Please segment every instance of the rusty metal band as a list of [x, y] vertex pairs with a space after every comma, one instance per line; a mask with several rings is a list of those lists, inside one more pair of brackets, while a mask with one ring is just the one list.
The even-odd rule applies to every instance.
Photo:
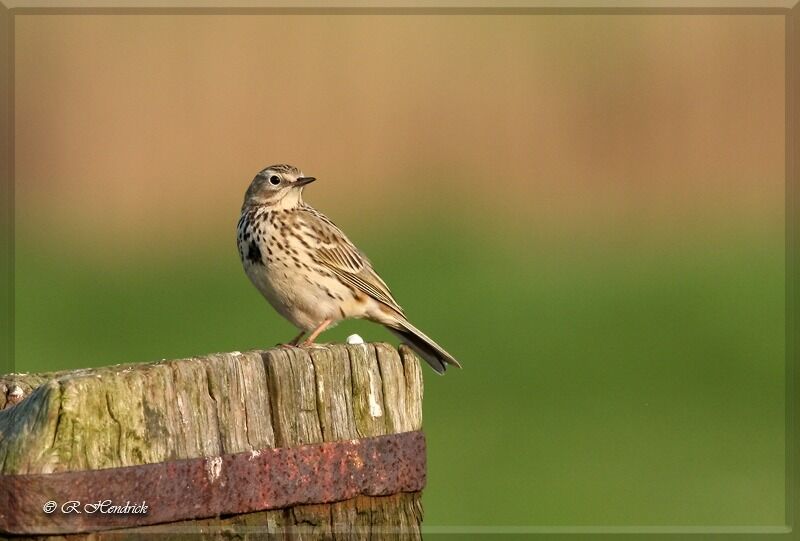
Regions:
[[[377, 496], [419, 491], [425, 486], [426, 474], [425, 438], [420, 430], [399, 434], [286, 448], [271, 448], [258, 451], [117, 468], [72, 472], [0, 476], [0, 532], [20, 534], [76, 533], [127, 527], [132, 527], [290, 507], [298, 504], [329, 503], [349, 499], [360, 495]], [[48, 502], [54, 502], [56, 507], [49, 511]]]

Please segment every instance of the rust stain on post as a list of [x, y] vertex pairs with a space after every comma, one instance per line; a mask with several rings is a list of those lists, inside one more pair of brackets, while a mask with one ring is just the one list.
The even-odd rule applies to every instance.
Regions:
[[[0, 531], [17, 534], [43, 534], [72, 533], [164, 523], [281, 508], [303, 504], [331, 503], [360, 496], [378, 496], [423, 490], [426, 478], [425, 441], [422, 432], [412, 431], [398, 434], [286, 448], [272, 448], [248, 452], [127, 467], [73, 472], [0, 476]], [[147, 506], [146, 512], [122, 514], [103, 512], [101, 501], [116, 506]], [[61, 511], [66, 502], [80, 502], [79, 506], [68, 507], [72, 512]], [[56, 502], [56, 508], [47, 513], [43, 508], [47, 502]]]

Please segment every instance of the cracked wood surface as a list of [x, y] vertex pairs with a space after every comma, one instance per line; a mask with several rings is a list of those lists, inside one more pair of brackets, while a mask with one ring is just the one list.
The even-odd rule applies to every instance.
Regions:
[[[43, 374], [16, 374], [0, 376], [0, 474], [45, 473], [119, 467], [174, 460], [383, 435], [421, 429], [422, 375], [417, 357], [402, 345], [399, 351], [386, 344], [364, 344], [227, 353], [184, 359]], [[390, 534], [418, 537], [421, 518], [419, 493], [377, 497], [361, 497], [333, 504], [304, 506], [208, 520], [176, 523], [178, 531], [242, 537], [278, 534], [294, 538], [385, 537]], [[168, 524], [128, 530], [131, 534], [165, 532]]]

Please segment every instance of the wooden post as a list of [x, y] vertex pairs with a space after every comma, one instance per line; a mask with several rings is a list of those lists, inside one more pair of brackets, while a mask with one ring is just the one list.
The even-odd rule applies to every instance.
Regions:
[[[329, 345], [317, 348], [280, 348], [264, 351], [223, 353], [194, 358], [35, 375], [0, 375], [0, 475], [44, 474], [126, 467], [240, 453], [362, 439], [421, 430], [422, 376], [418, 359], [404, 346], [399, 351], [386, 344], [358, 345]], [[267, 534], [331, 538], [352, 536], [384, 538], [388, 533], [419, 539], [422, 516], [419, 491], [379, 496], [359, 496], [340, 502], [310, 505], [126, 529], [133, 536], [148, 532], [209, 533], [229, 532], [258, 537]], [[108, 535], [119, 540], [119, 529]]]

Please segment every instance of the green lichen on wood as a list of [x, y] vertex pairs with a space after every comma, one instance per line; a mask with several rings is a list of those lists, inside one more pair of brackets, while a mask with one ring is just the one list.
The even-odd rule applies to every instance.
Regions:
[[57, 381], [51, 380], [35, 389], [27, 399], [10, 408], [0, 412], [0, 473], [24, 473], [32, 471], [46, 473], [53, 470], [50, 450], [56, 435], [61, 402], [61, 390]]

